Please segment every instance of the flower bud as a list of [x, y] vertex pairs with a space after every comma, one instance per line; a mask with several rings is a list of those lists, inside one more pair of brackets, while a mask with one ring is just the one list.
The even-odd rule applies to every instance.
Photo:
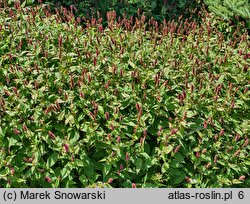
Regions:
[[205, 120], [203, 124], [203, 125], [206, 130], [207, 126], [207, 121]]
[[129, 161], [130, 160], [130, 156], [128, 152], [126, 152], [126, 161]]
[[222, 129], [219, 134], [221, 136], [225, 135], [224, 134], [224, 129]]
[[58, 39], [58, 43], [60, 48], [62, 45], [62, 36], [61, 33]]
[[235, 141], [238, 141], [240, 139], [240, 135], [241, 134], [237, 133], [236, 132]]
[[114, 157], [116, 155], [115, 152], [112, 151], [111, 156]]
[[207, 149], [205, 148], [202, 150], [202, 154], [205, 154], [207, 151]]
[[45, 180], [49, 183], [51, 182], [51, 178], [47, 176], [45, 176]]
[[171, 132], [171, 135], [174, 135], [178, 130], [177, 129], [173, 129]]
[[16, 169], [12, 168], [9, 170], [11, 171], [11, 175], [14, 176], [15, 170]]
[[179, 145], [175, 148], [174, 153], [177, 153], [179, 150], [181, 146], [182, 145]]
[[192, 179], [190, 177], [186, 176], [185, 179], [187, 183], [191, 183]]
[[245, 180], [245, 176], [243, 175], [239, 177], [240, 182], [241, 181], [244, 181]]
[[195, 155], [198, 159], [200, 157], [200, 153], [198, 152], [197, 151]]
[[234, 153], [233, 158], [239, 155], [240, 154], [240, 150], [238, 150]]
[[124, 169], [123, 164], [120, 164], [120, 170], [122, 171]]
[[120, 143], [121, 139], [121, 137], [119, 135], [117, 138], [117, 142]]
[[208, 169], [211, 167], [211, 163], [209, 162], [206, 166], [207, 170]]
[[230, 106], [231, 109], [234, 108], [235, 104], [235, 102], [236, 101], [232, 100]]
[[80, 92], [80, 96], [83, 100], [85, 97], [85, 96], [83, 92]]
[[242, 147], [246, 147], [249, 143], [249, 139], [247, 138], [246, 138], [244, 143]]
[[216, 164], [218, 160], [218, 156], [217, 153], [214, 157], [214, 163]]
[[20, 131], [18, 129], [14, 128], [13, 129], [13, 130], [16, 135], [20, 134]]
[[109, 118], [109, 113], [107, 112], [105, 112], [105, 119], [108, 120]]
[[214, 139], [216, 142], [218, 139], [218, 134], [215, 134]]
[[108, 182], [110, 185], [113, 181], [113, 178], [109, 178]]
[[22, 129], [23, 127], [23, 131], [27, 132], [28, 130], [27, 126], [24, 124], [23, 123]]

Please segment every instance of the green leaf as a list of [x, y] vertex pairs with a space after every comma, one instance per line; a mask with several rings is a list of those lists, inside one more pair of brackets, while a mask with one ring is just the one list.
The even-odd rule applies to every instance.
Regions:
[[98, 105], [98, 111], [101, 117], [104, 118], [105, 117], [104, 112], [104, 110], [102, 106]]
[[68, 174], [70, 174], [72, 169], [70, 165], [67, 164], [61, 171], [61, 175], [62, 179], [64, 179], [70, 175]]
[[69, 115], [66, 119], [65, 121], [65, 125], [69, 124], [67, 123], [73, 124], [74, 122], [74, 116], [73, 115]]
[[54, 153], [48, 158], [47, 163], [47, 168], [50, 168], [57, 162], [58, 158], [58, 153]]
[[185, 176], [186, 178], [186, 173], [184, 171], [177, 169], [172, 169], [170, 172], [170, 182], [174, 185], [181, 183], [183, 180], [184, 182]]
[[112, 166], [111, 164], [105, 163], [104, 162], [103, 169], [103, 177], [106, 177], [110, 171]]

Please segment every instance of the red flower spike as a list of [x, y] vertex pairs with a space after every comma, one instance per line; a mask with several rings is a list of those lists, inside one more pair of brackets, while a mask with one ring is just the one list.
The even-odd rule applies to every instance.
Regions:
[[124, 169], [123, 164], [120, 164], [120, 170], [122, 171]]
[[214, 164], [216, 164], [218, 160], [218, 156], [217, 153], [214, 157]]
[[231, 109], [234, 108], [235, 104], [235, 101], [233, 100], [232, 99], [230, 107]]
[[64, 92], [64, 96], [65, 100], [68, 100], [68, 96], [66, 92]]
[[205, 148], [204, 148], [201, 153], [204, 154], [206, 153], [207, 149]]
[[115, 152], [112, 151], [111, 156], [114, 157], [116, 155]]
[[59, 47], [62, 47], [62, 41], [63, 39], [61, 33], [58, 39], [58, 41]]
[[184, 99], [186, 98], [186, 92], [184, 90], [182, 94]]
[[56, 108], [59, 110], [61, 110], [60, 103], [59, 105], [58, 100], [56, 100], [55, 105], [56, 103]]
[[22, 44], [22, 40], [21, 39], [17, 48], [18, 50], [21, 49], [23, 42]]
[[110, 124], [110, 129], [113, 131], [115, 128], [113, 124]]
[[16, 135], [20, 134], [20, 131], [18, 129], [14, 128], [13, 129], [13, 130]]
[[65, 143], [64, 142], [63, 146], [66, 153], [70, 152], [69, 151], [69, 145]]
[[233, 158], [239, 155], [240, 154], [240, 150], [238, 150], [234, 153]]
[[108, 120], [109, 118], [109, 113], [107, 112], [105, 112], [105, 119]]
[[14, 93], [18, 96], [18, 92], [16, 87], [13, 87], [12, 89]]
[[11, 171], [11, 175], [14, 176], [15, 170], [16, 169], [12, 168], [9, 170]]
[[247, 86], [244, 90], [244, 95], [248, 90], [249, 88]]
[[140, 107], [139, 103], [136, 103], [136, 110], [139, 111], [141, 107]]
[[24, 132], [27, 132], [28, 130], [27, 126], [24, 124], [23, 124], [22, 128]]
[[203, 124], [204, 128], [207, 129], [207, 121], [205, 120]]
[[211, 117], [206, 121], [210, 124], [212, 124], [212, 117]]
[[174, 153], [177, 153], [179, 150], [181, 146], [182, 145], [179, 145], [175, 148]]
[[74, 87], [74, 79], [71, 73], [70, 78], [70, 88], [73, 89]]
[[130, 159], [129, 153], [127, 151], [125, 158], [126, 156], [126, 161], [129, 161]]
[[219, 134], [221, 136], [225, 135], [224, 134], [224, 129], [222, 129]]
[[135, 127], [133, 130], [134, 135], [137, 131], [137, 128]]
[[238, 141], [240, 139], [240, 135], [241, 134], [237, 133], [236, 132], [235, 141]]
[[117, 138], [117, 142], [120, 143], [121, 139], [121, 137], [119, 135]]
[[119, 110], [119, 107], [115, 107], [114, 112], [114, 114], [118, 114]]
[[177, 129], [173, 129], [171, 132], [171, 135], [175, 135], [173, 134], [177, 133], [178, 130]]
[[198, 152], [197, 151], [195, 155], [198, 159], [200, 157], [200, 153]]
[[140, 140], [140, 145], [142, 146], [145, 140], [145, 137], [141, 137]]
[[211, 163], [209, 162], [206, 166], [207, 170], [208, 169], [211, 167]]
[[120, 76], [123, 77], [124, 71], [123, 73], [123, 69], [120, 69]]
[[90, 84], [91, 80], [91, 74], [89, 73], [87, 75], [88, 81]]
[[80, 96], [83, 100], [85, 96], [83, 92], [80, 92]]
[[242, 147], [246, 147], [249, 143], [249, 139], [247, 138], [246, 138], [244, 143]]
[[57, 138], [56, 137], [50, 130], [48, 133], [49, 135], [53, 140]]

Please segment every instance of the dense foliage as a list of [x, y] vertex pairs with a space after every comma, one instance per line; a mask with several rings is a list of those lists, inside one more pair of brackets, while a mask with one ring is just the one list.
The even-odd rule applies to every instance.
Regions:
[[237, 19], [235, 20], [239, 20], [239, 18], [241, 18], [245, 21], [248, 28], [249, 30], [250, 28], [250, 1], [248, 0], [205, 0], [205, 2], [209, 9], [216, 14], [221, 17], [225, 19], [230, 20], [228, 19], [234, 20], [237, 15]]
[[[180, 16], [187, 18], [192, 17], [196, 18], [197, 16], [192, 14], [199, 12], [201, 5], [201, 1], [197, 0], [163, 0], [165, 1], [159, 0], [100, 0], [59, 0], [61, 1], [53, 0], [21, 0], [22, 5], [35, 5], [41, 3], [50, 3], [52, 11], [55, 7], [59, 8], [62, 6], [70, 9], [70, 5], [74, 7], [73, 11], [75, 16], [84, 17], [87, 19], [91, 19], [92, 15], [93, 16], [97, 17], [97, 11], [102, 16], [104, 25], [106, 25], [107, 18], [106, 17], [106, 13], [110, 11], [116, 11], [117, 17], [122, 17], [126, 14], [126, 17], [137, 16], [139, 8], [140, 12], [145, 14], [146, 18], [150, 18], [152, 17], [159, 22], [164, 20], [165, 18], [169, 20], [176, 19]], [[3, 1], [9, 5], [13, 5], [16, 0]]]
[[66, 6], [67, 5], [74, 4], [78, 10], [78, 15], [90, 16], [95, 15], [98, 10], [102, 14], [104, 14], [103, 18], [105, 18], [106, 13], [109, 11], [116, 10], [117, 16], [121, 16], [125, 13], [128, 17], [131, 16], [136, 16], [138, 9], [145, 13], [145, 17], [149, 18], [153, 17], [156, 20], [162, 21], [164, 18], [169, 19], [177, 18], [181, 15], [186, 17], [190, 17], [191, 11], [196, 8], [198, 10], [201, 6], [197, 0], [163, 0], [165, 1], [159, 0], [142, 0], [144, 1], [138, 0], [104, 0], [100, 1], [94, 0], [77, 0], [73, 1], [54, 1], [55, 4]]
[[101, 17], [86, 23], [86, 27], [80, 26], [81, 18], [75, 18], [72, 11], [61, 8], [53, 15], [45, 5], [23, 8], [17, 3], [12, 7], [5, 7], [0, 10], [0, 172], [0, 187], [81, 187], [92, 186], [121, 187], [250, 187], [249, 171], [250, 165], [249, 151], [250, 119], [249, 74], [250, 56], [249, 35], [239, 24], [233, 28], [228, 23], [222, 22], [204, 11], [200, 14], [203, 22], [199, 25], [196, 21], [180, 18], [176, 21], [164, 21], [161, 25], [153, 20], [145, 21], [145, 16], [140, 14], [138, 19], [126, 18], [117, 20], [115, 11], [107, 13], [108, 25], [104, 30]]

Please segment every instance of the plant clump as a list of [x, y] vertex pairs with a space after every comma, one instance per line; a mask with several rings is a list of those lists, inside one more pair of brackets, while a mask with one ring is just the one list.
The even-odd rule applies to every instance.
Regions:
[[51, 13], [49, 6], [43, 4], [32, 7], [24, 7], [17, 3], [12, 7], [6, 7], [0, 10], [0, 167], [0, 187], [124, 187], [133, 188], [156, 187], [250, 187], [249, 169], [250, 163], [249, 152], [250, 118], [249, 75], [250, 55], [249, 36], [244, 27], [218, 23], [218, 19], [204, 10], [199, 13], [202, 23], [180, 17], [177, 21], [165, 21], [161, 24], [152, 18], [146, 22], [143, 12], [136, 18], [117, 18], [115, 12], [107, 12], [107, 27], [103, 27], [101, 17], [87, 21], [84, 28], [80, 23], [81, 19], [75, 18], [73, 12], [62, 7], [55, 13]]

